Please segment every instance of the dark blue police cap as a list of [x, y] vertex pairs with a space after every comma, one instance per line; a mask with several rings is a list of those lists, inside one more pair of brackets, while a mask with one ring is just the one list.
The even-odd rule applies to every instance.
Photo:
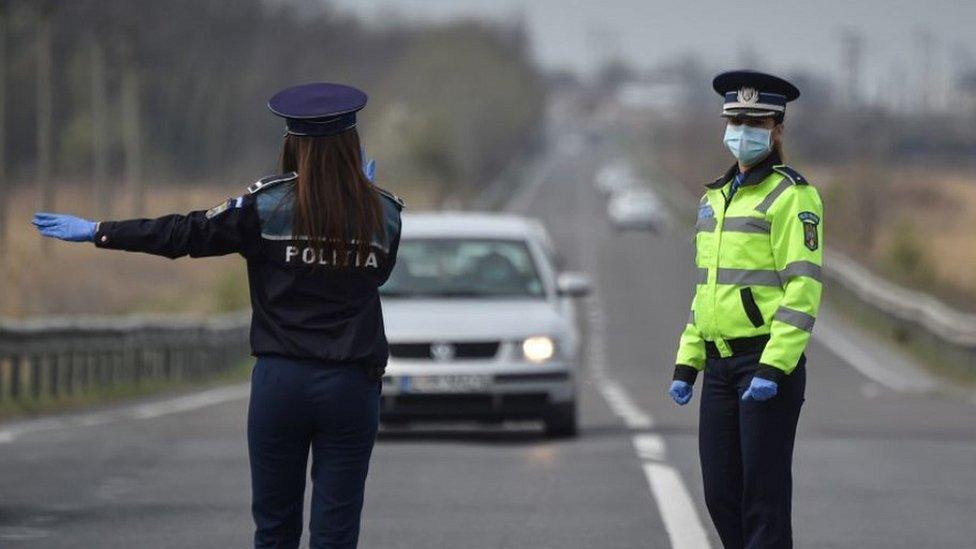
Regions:
[[722, 116], [731, 117], [747, 116], [754, 117], [784, 116], [787, 103], [800, 97], [800, 92], [793, 84], [777, 76], [750, 70], [738, 70], [721, 73], [713, 79], [713, 89], [725, 98]]
[[331, 83], [311, 83], [291, 87], [276, 93], [268, 102], [268, 107], [273, 113], [286, 119], [287, 133], [302, 136], [330, 136], [337, 135], [356, 126], [356, 112], [364, 108], [369, 98], [364, 92], [351, 86]]

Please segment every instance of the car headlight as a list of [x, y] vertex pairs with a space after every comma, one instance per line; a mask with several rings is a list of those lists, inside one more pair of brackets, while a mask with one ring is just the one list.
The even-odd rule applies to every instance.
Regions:
[[529, 361], [539, 363], [549, 360], [555, 355], [556, 347], [554, 340], [547, 336], [534, 336], [524, 340], [522, 344], [522, 349], [524, 357]]

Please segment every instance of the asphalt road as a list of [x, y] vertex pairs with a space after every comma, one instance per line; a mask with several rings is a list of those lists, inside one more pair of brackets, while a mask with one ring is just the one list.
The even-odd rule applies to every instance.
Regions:
[[[367, 548], [556, 548], [719, 547], [702, 502], [696, 439], [697, 403], [679, 409], [666, 397], [677, 334], [686, 318], [694, 277], [690, 231], [677, 229], [673, 235], [615, 234], [605, 219], [603, 201], [590, 184], [601, 154], [573, 142], [554, 147], [535, 181], [514, 197], [514, 210], [541, 218], [548, 224], [570, 268], [589, 271], [598, 287], [586, 304], [589, 366], [582, 379], [580, 437], [571, 441], [546, 441], [533, 424], [490, 430], [418, 429], [382, 433], [371, 467], [361, 545]], [[250, 541], [249, 492], [244, 433], [246, 402], [239, 386], [214, 398], [214, 405], [160, 405], [151, 413], [129, 410], [42, 424], [0, 425], [0, 548], [247, 547]], [[808, 350], [808, 387], [796, 451], [794, 523], [798, 547], [912, 548], [973, 547], [976, 531], [976, 410], [972, 400], [927, 392], [901, 392], [887, 388], [884, 376], [907, 374], [887, 367], [892, 355], [827, 313], [817, 325], [834, 338], [816, 338]], [[870, 380], [834, 350], [843, 347], [872, 359]]]

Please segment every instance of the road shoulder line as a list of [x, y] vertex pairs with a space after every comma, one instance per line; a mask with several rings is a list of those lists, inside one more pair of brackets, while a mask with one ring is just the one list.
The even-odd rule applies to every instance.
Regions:
[[185, 412], [226, 402], [248, 398], [249, 394], [249, 383], [239, 383], [146, 403], [145, 402], [105, 411], [52, 417], [14, 422], [0, 427], [0, 444], [12, 442], [22, 436], [47, 431], [72, 428], [96, 426], [118, 421], [149, 419], [167, 415]]

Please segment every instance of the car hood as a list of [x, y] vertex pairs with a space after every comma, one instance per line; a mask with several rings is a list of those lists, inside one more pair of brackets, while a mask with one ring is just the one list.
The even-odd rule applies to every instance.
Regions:
[[544, 300], [426, 299], [383, 298], [382, 303], [385, 327], [388, 339], [392, 342], [401, 342], [441, 340], [456, 341], [497, 340], [517, 339], [533, 335], [557, 335], [566, 329], [566, 321], [560, 316], [552, 303]]

